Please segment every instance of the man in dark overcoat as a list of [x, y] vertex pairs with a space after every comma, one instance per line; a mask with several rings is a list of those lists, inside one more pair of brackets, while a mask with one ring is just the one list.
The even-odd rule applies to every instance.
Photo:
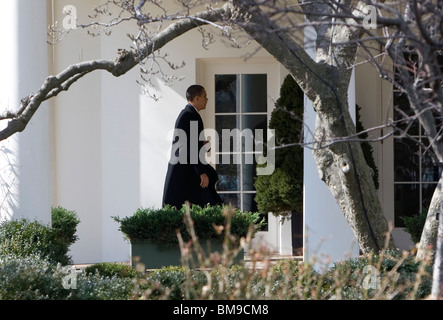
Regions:
[[207, 143], [203, 137], [202, 139], [204, 127], [199, 111], [205, 109], [208, 99], [204, 87], [197, 85], [191, 85], [186, 92], [186, 96], [188, 103], [180, 113], [175, 124], [173, 143], [164, 186], [163, 201], [163, 205], [170, 205], [180, 209], [187, 200], [192, 204], [196, 204], [201, 206], [221, 204], [222, 202], [215, 188], [215, 184], [218, 178], [218, 175], [212, 166], [205, 161], [204, 154], [207, 152], [205, 144]]

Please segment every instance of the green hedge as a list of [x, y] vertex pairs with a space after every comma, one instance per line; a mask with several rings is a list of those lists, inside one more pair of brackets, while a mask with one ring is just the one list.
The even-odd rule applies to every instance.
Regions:
[[76, 280], [74, 287], [66, 288], [63, 286], [65, 277], [71, 276], [66, 270], [59, 265], [55, 265], [52, 261], [37, 255], [29, 255], [25, 257], [10, 257], [3, 255], [0, 259], [0, 300], [129, 300], [134, 287], [133, 278], [104, 275], [97, 273], [78, 273], [75, 278]]
[[[61, 207], [51, 209], [52, 222], [50, 226], [38, 221], [33, 221], [24, 218], [5, 221], [0, 224], [0, 300], [111, 300], [115, 299], [126, 300], [130, 298], [134, 287], [133, 278], [136, 274], [133, 269], [129, 270], [122, 265], [118, 266], [113, 264], [109, 267], [104, 264], [99, 264], [89, 269], [91, 272], [78, 273], [67, 265], [73, 262], [68, 254], [69, 248], [79, 238], [76, 234], [77, 226], [80, 221], [75, 211], [71, 211]], [[75, 287], [69, 288], [64, 287], [65, 277], [70, 277], [74, 271], [76, 280]], [[124, 278], [125, 270], [129, 273]], [[92, 272], [93, 268], [97, 271]]]
[[80, 222], [76, 212], [68, 210], [59, 206], [52, 209], [52, 222], [51, 226], [55, 236], [56, 241], [55, 243], [57, 255], [61, 257], [66, 257], [62, 263], [68, 264], [72, 261], [68, 253], [70, 246], [78, 240], [78, 236], [76, 235], [77, 227]]
[[[112, 218], [121, 224], [119, 229], [129, 240], [141, 239], [145, 240], [149, 239], [154, 242], [166, 245], [169, 244], [175, 244], [178, 242], [177, 235], [178, 230], [186, 242], [190, 237], [185, 220], [186, 205], [180, 210], [170, 206], [166, 206], [160, 209], [139, 209], [131, 216], [123, 218], [117, 217]], [[224, 238], [224, 233], [218, 233], [213, 226], [226, 226], [226, 222], [229, 220], [231, 224], [230, 230], [231, 234], [239, 237], [243, 237], [247, 235], [251, 225], [254, 225], [256, 229], [260, 228], [264, 222], [258, 213], [245, 212], [225, 206], [209, 206], [202, 208], [198, 206], [193, 206], [190, 209], [190, 214], [196, 234], [201, 239]], [[230, 212], [228, 219], [228, 213]]]
[[116, 276], [120, 278], [134, 278], [138, 276], [138, 273], [132, 266], [124, 264], [118, 263], [113, 263], [105, 262], [103, 263], [99, 263], [88, 266], [84, 269], [85, 274], [90, 275], [94, 274], [98, 274], [102, 276], [112, 277]]
[[52, 225], [46, 225], [39, 221], [34, 221], [24, 218], [5, 221], [0, 224], [0, 255], [14, 256], [19, 258], [23, 258], [32, 255], [37, 255], [63, 265], [71, 264], [71, 258], [68, 254], [69, 248], [77, 239], [75, 235], [76, 227], [80, 221], [74, 211], [70, 211], [60, 207], [52, 208]]

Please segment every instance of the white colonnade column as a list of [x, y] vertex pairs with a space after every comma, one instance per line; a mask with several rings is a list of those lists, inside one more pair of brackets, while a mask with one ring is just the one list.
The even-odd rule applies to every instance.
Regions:
[[[308, 261], [312, 258], [319, 262], [319, 264], [342, 260], [348, 257], [357, 256], [359, 251], [358, 245], [351, 229], [332, 194], [326, 185], [319, 177], [316, 164], [313, 157], [311, 150], [304, 148], [304, 242], [303, 246], [304, 250], [304, 259]], [[305, 129], [305, 143], [312, 141], [313, 137], [307, 134], [314, 132], [316, 115], [310, 100], [305, 95], [304, 124], [309, 129]], [[305, 47], [307, 52], [315, 59], [316, 54], [315, 49], [316, 32], [311, 26], [305, 29]], [[355, 119], [355, 76], [353, 74], [351, 78], [348, 93], [348, 101], [350, 107], [354, 106], [350, 111], [352, 117]]]
[[[49, 223], [51, 218], [50, 139], [48, 103], [43, 103], [23, 132], [15, 134], [6, 140], [0, 142], [0, 221], [24, 217], [38, 220], [44, 223]], [[0, 2], [0, 10], [2, 17], [0, 21], [0, 28], [2, 47], [0, 54], [1, 67], [0, 78], [0, 110], [2, 114], [7, 110], [17, 110], [20, 106], [21, 99], [38, 90], [48, 75], [47, 18], [47, 0], [11, 0]], [[0, 124], [0, 129], [4, 128], [8, 120], [2, 120]]]

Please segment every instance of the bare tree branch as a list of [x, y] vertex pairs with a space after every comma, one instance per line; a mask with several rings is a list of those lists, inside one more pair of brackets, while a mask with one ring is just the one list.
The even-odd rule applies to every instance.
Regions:
[[50, 98], [57, 96], [60, 92], [68, 90], [71, 85], [86, 75], [97, 70], [104, 70], [112, 74], [113, 76], [118, 77], [126, 73], [144, 60], [150, 55], [180, 35], [185, 33], [209, 21], [217, 21], [222, 20], [223, 16], [228, 15], [232, 6], [228, 4], [221, 8], [210, 11], [205, 11], [197, 14], [193, 17], [187, 17], [172, 24], [162, 31], [150, 39], [150, 41], [132, 51], [120, 49], [115, 60], [98, 60], [82, 62], [72, 65], [55, 76], [49, 76], [37, 92], [22, 99], [21, 106], [17, 112], [9, 112], [0, 118], [0, 120], [10, 120], [4, 129], [0, 131], [0, 141], [6, 139], [15, 133], [23, 131], [31, 119], [42, 103]]

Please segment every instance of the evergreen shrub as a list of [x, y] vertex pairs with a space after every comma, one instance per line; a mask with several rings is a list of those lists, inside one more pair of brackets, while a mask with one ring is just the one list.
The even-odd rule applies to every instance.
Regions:
[[303, 142], [303, 129], [304, 94], [291, 75], [287, 75], [280, 89], [280, 96], [276, 103], [270, 119], [269, 128], [275, 130], [276, 146], [285, 146], [275, 150], [275, 171], [270, 175], [258, 175], [255, 181], [256, 195], [255, 199], [259, 211], [263, 213], [273, 212], [275, 215], [286, 216], [293, 212], [301, 213], [303, 205], [303, 147], [299, 144]]
[[56, 263], [66, 263], [67, 257], [59, 255], [58, 245], [55, 234], [51, 228], [37, 221], [33, 221], [23, 218], [23, 219], [7, 221], [3, 222], [0, 226], [0, 254], [20, 258], [24, 258], [28, 256], [37, 255], [43, 258], [46, 258]]
[[[372, 170], [373, 175], [373, 181], [376, 189], [380, 188], [379, 187], [379, 173], [373, 155], [373, 147], [369, 141], [362, 141], [361, 144], [362, 151], [367, 164]], [[361, 120], [361, 107], [358, 105], [356, 105], [356, 128], [357, 132], [362, 132], [359, 136], [360, 139], [366, 139], [370, 136], [365, 132], [362, 131], [366, 130], [365, 129]]]
[[413, 242], [416, 243], [420, 242], [421, 237], [426, 220], [428, 210], [424, 208], [421, 212], [412, 216], [402, 216], [401, 218], [405, 226], [404, 230], [410, 234]]
[[132, 266], [125, 264], [119, 263], [115, 263], [106, 262], [102, 263], [98, 263], [87, 266], [84, 270], [86, 275], [94, 274], [98, 274], [102, 276], [111, 277], [116, 276], [120, 278], [134, 278], [138, 276], [137, 272]]
[[[144, 209], [139, 209], [131, 216], [123, 218], [117, 217], [112, 218], [120, 224], [119, 230], [130, 240], [149, 240], [164, 245], [174, 245], [178, 243], [177, 234], [178, 230], [185, 241], [189, 240], [190, 236], [185, 221], [185, 213], [188, 208], [184, 205], [180, 210], [169, 205], [159, 209], [152, 208]], [[190, 216], [193, 222], [193, 227], [199, 239], [224, 239], [224, 232], [218, 233], [214, 226], [225, 226], [229, 212], [231, 222], [230, 233], [238, 237], [245, 237], [250, 230], [252, 224], [257, 230], [264, 223], [259, 214], [250, 212], [242, 212], [238, 209], [233, 208], [226, 206], [210, 206], [202, 207], [194, 205], [190, 209]]]
[[57, 256], [64, 257], [59, 263], [66, 264], [71, 263], [71, 258], [68, 254], [69, 248], [73, 244], [78, 240], [78, 236], [76, 235], [77, 227], [80, 221], [75, 211], [68, 210], [60, 206], [52, 208], [51, 213], [52, 219], [52, 223], [51, 227], [55, 235], [56, 242], [55, 243]]
[[32, 221], [26, 218], [16, 219], [4, 221], [0, 224], [0, 255], [6, 255], [21, 258], [36, 254], [51, 261], [65, 265], [71, 263], [71, 258], [68, 254], [69, 246], [77, 240], [75, 235], [77, 225], [79, 221], [75, 213], [59, 207], [52, 210], [52, 214], [53, 226], [47, 225], [39, 221]]

